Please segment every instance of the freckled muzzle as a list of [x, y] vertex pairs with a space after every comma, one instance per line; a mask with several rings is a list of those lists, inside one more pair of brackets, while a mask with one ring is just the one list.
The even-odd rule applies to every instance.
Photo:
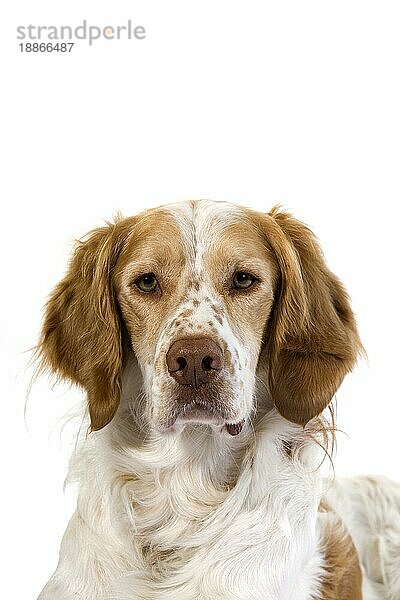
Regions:
[[225, 366], [223, 349], [211, 338], [204, 337], [196, 338], [189, 337], [177, 340], [171, 345], [166, 355], [166, 362], [169, 375], [179, 384], [175, 397], [176, 407], [173, 412], [173, 421], [196, 421], [202, 423], [219, 424], [232, 436], [238, 435], [242, 430], [244, 423], [244, 419], [237, 423], [227, 423], [232, 420], [232, 415], [226, 404], [226, 400], [222, 392], [224, 385], [223, 379], [219, 377]]

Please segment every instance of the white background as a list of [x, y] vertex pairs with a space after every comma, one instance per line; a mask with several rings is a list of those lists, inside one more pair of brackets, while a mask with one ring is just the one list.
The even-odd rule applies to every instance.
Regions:
[[[69, 426], [61, 433], [65, 413], [79, 401], [80, 393], [40, 380], [32, 387], [24, 423], [24, 404], [32, 370], [27, 369], [28, 351], [37, 341], [45, 297], [64, 272], [73, 239], [111, 217], [118, 208], [127, 216], [145, 207], [188, 198], [210, 198], [241, 203], [265, 211], [280, 202], [313, 229], [320, 238], [330, 267], [345, 281], [351, 296], [369, 361], [361, 363], [337, 394], [339, 426], [348, 436], [340, 435], [336, 465], [338, 473], [380, 472], [399, 479], [399, 398], [398, 221], [400, 146], [399, 28], [400, 12], [398, 1], [241, 1], [230, 0], [113, 2], [41, 1], [7, 2], [8, 13], [1, 16], [2, 119], [1, 320], [2, 356], [1, 468], [2, 536], [7, 567], [2, 569], [1, 598], [34, 599], [56, 564], [60, 539], [73, 506], [73, 495], [62, 490], [75, 427]], [[128, 18], [148, 31], [144, 41], [98, 41], [91, 47], [79, 41], [69, 55], [20, 53], [15, 29], [19, 25], [80, 25], [84, 19], [95, 25], [124, 25]]]

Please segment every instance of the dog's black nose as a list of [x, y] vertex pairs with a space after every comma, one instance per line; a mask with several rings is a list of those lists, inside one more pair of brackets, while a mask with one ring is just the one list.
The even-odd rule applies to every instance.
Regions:
[[223, 351], [217, 343], [210, 339], [205, 338], [191, 338], [181, 339], [174, 342], [169, 349], [166, 356], [166, 360], [169, 373], [179, 384], [192, 386], [196, 388], [212, 381], [221, 370], [223, 366]]

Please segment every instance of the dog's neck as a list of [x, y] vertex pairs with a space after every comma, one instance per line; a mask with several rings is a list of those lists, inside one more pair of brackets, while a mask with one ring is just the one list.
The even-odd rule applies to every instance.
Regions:
[[[187, 426], [177, 435], [168, 436], [149, 431], [144, 434], [134, 424], [130, 410], [122, 408], [108, 427], [88, 437], [81, 451], [88, 456], [77, 460], [81, 487], [78, 514], [96, 533], [121, 540], [124, 554], [135, 576], [131, 582], [146, 598], [174, 580], [177, 572], [188, 573], [183, 586], [188, 586], [203, 563], [208, 565], [207, 572], [210, 576], [226, 548], [231, 548], [235, 558], [229, 554], [225, 557], [227, 579], [225, 585], [229, 586], [233, 580], [228, 569], [255, 569], [253, 561], [242, 563], [240, 550], [241, 542], [260, 548], [255, 555], [260, 563], [260, 589], [279, 589], [278, 597], [290, 597], [287, 586], [300, 577], [309, 561], [318, 560], [316, 523], [320, 492], [319, 456], [317, 444], [305, 438], [301, 428], [289, 424], [273, 409], [252, 426], [249, 422], [240, 434], [233, 438], [221, 436], [206, 426]], [[279, 562], [270, 561], [271, 556], [281, 556]], [[210, 555], [202, 559], [204, 549], [209, 549]], [[263, 567], [265, 559], [269, 561], [267, 570]], [[288, 546], [288, 538], [297, 542]]]
[[[136, 539], [148, 544], [169, 547], [195, 543], [196, 531], [201, 526], [202, 531], [213, 522], [214, 515], [218, 512], [218, 522], [221, 523], [221, 514], [225, 515], [227, 528], [235, 513], [245, 508], [251, 510], [267, 499], [272, 503], [274, 495], [283, 505], [290, 502], [294, 490], [286, 484], [304, 486], [306, 497], [316, 509], [319, 500], [315, 456], [315, 444], [305, 440], [301, 428], [290, 425], [273, 409], [256, 423], [248, 423], [238, 437], [224, 436], [207, 426], [188, 424], [178, 435], [168, 435], [151, 432], [143, 435], [138, 428], [133, 427], [128, 415], [120, 414], [109, 429], [105, 448], [111, 461], [119, 465], [113, 472], [118, 473], [112, 485], [124, 487], [125, 510], [135, 531]], [[295, 450], [288, 454], [288, 444]]]
[[[134, 530], [148, 541], [151, 535], [179, 542], [184, 531], [195, 529], [197, 524], [207, 522], [217, 510], [222, 511], [224, 503], [228, 503], [234, 488], [240, 490], [243, 497], [239, 500], [249, 509], [267, 497], [271, 499], [271, 490], [280, 485], [279, 496], [281, 501], [293, 492], [286, 484], [288, 480], [293, 484], [298, 474], [300, 478], [309, 470], [306, 482], [313, 480], [314, 491], [320, 455], [316, 444], [307, 439], [302, 428], [289, 423], [263, 398], [258, 398], [258, 413], [255, 419], [246, 423], [242, 432], [237, 436], [224, 435], [205, 425], [188, 424], [179, 434], [161, 434], [153, 430], [143, 418], [146, 400], [142, 392], [142, 384], [136, 363], [129, 360], [124, 374], [121, 405], [113, 421], [99, 437], [110, 462], [115, 479], [110, 485], [129, 489], [126, 511], [133, 520]], [[266, 393], [263, 387], [258, 393]]]

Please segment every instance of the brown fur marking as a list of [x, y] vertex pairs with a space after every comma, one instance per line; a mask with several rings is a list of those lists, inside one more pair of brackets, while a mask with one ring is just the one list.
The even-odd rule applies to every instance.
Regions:
[[267, 332], [267, 359], [269, 366], [270, 387], [276, 407], [286, 419], [304, 425], [323, 410], [330, 402], [346, 373], [351, 370], [362, 347], [358, 335], [354, 316], [351, 310], [348, 296], [340, 280], [329, 271], [316, 238], [306, 226], [288, 214], [274, 209], [262, 219], [255, 213], [251, 213], [265, 236], [266, 242], [275, 254], [280, 269], [280, 281], [272, 317]]
[[320, 600], [362, 600], [362, 576], [358, 554], [351, 537], [340, 517], [326, 506], [321, 507], [326, 519], [324, 530], [325, 562], [325, 576], [323, 580], [320, 595]]

